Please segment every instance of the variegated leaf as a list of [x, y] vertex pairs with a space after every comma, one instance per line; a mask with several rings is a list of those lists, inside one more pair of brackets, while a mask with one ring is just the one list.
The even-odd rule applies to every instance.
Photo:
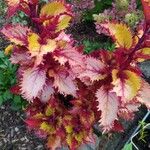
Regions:
[[150, 23], [150, 0], [141, 0], [143, 6], [145, 18], [146, 18], [146, 21]]
[[29, 68], [29, 69], [24, 71], [23, 74], [23, 75], [21, 83], [21, 91], [23, 95], [27, 100], [31, 101], [38, 96], [39, 92], [41, 92], [41, 89], [42, 91], [44, 84], [45, 86], [46, 76], [46, 71], [44, 70], [42, 70], [38, 68]]
[[141, 78], [135, 73], [128, 70], [124, 70], [123, 73], [125, 77], [126, 75], [126, 79], [122, 79], [117, 77], [118, 72], [119, 71], [115, 69], [115, 70], [112, 71], [113, 82], [111, 83], [114, 85], [113, 92], [116, 92], [117, 96], [120, 96], [122, 101], [126, 103], [126, 102], [130, 101], [136, 96], [138, 92], [141, 87]]
[[136, 54], [135, 53], [135, 57], [136, 57], [138, 62], [142, 62], [147, 59], [150, 59], [150, 48], [149, 47], [145, 47], [145, 48], [138, 50]]
[[57, 89], [58, 87], [58, 91], [63, 94], [68, 95], [66, 94], [71, 95], [72, 95], [76, 97], [76, 91], [78, 90], [76, 85], [73, 80], [73, 79], [70, 75], [66, 75], [64, 72], [60, 72], [56, 74], [55, 73], [54, 80], [54, 85]]
[[26, 53], [28, 52], [24, 49], [20, 47], [14, 47], [14, 49], [11, 55], [10, 60], [12, 64], [27, 65], [28, 65], [32, 64], [31, 57], [29, 53]]
[[48, 99], [49, 101], [52, 95], [53, 93], [54, 95], [54, 91], [53, 86], [51, 82], [48, 82], [43, 88], [41, 93], [40, 94], [39, 98], [41, 102], [45, 103], [48, 102]]
[[138, 94], [137, 99], [138, 101], [144, 104], [150, 109], [150, 87], [149, 83], [145, 82], [147, 81], [142, 80], [142, 85], [141, 89]]
[[58, 32], [63, 30], [67, 28], [69, 25], [72, 18], [71, 16], [67, 15], [63, 15], [61, 16], [60, 16], [58, 25], [57, 26], [56, 32], [57, 31]]
[[67, 12], [67, 9], [63, 3], [61, 2], [53, 1], [55, 2], [51, 2], [44, 5], [41, 10], [40, 14], [41, 18], [43, 16], [56, 16], [61, 14]]
[[101, 116], [100, 123], [103, 127], [104, 131], [107, 130], [111, 129], [115, 120], [117, 119], [117, 115], [119, 103], [117, 95], [114, 93], [106, 90], [104, 89], [106, 88], [102, 87], [97, 91], [96, 95], [98, 103], [98, 110], [101, 111]]
[[41, 39], [38, 34], [34, 33], [30, 33], [28, 37], [28, 46], [29, 52], [30, 52], [32, 57], [34, 57], [35, 55], [36, 59], [35, 64], [38, 65], [42, 62], [43, 58], [43, 55], [48, 54], [46, 53], [53, 52], [55, 50], [57, 45], [56, 46], [56, 41], [51, 39], [47, 39], [46, 42], [47, 43], [42, 44], [39, 42]]
[[59, 63], [63, 65], [67, 62], [69, 62], [70, 66], [74, 67], [75, 66], [83, 66], [84, 64], [84, 55], [83, 57], [82, 53], [79, 53], [76, 48], [71, 46], [72, 45], [69, 45], [63, 49], [56, 51], [56, 53], [54, 55], [55, 60], [58, 60]]
[[9, 17], [13, 16], [16, 12], [19, 6], [20, 2], [20, 0], [4, 0], [6, 1], [8, 6], [7, 15]]
[[21, 45], [22, 46], [27, 44], [27, 35], [30, 31], [30, 29], [21, 25], [17, 24], [15, 25], [8, 25], [4, 27], [1, 31], [6, 37], [8, 39], [12, 42], [18, 45]]
[[32, 56], [36, 56], [40, 54], [43, 55], [48, 53], [49, 52], [53, 52], [56, 47], [56, 42], [54, 40], [48, 39], [47, 39], [45, 44], [40, 44], [39, 40], [40, 41], [41, 40], [39, 36], [40, 35], [38, 35], [35, 33], [30, 33], [28, 37], [28, 47], [30, 52]]
[[108, 22], [108, 23], [101, 24], [101, 26], [108, 30], [110, 34], [116, 43], [116, 46], [119, 47], [127, 49], [130, 49], [133, 43], [132, 35], [130, 30], [125, 24], [117, 23], [112, 23]]
[[82, 79], [82, 78], [86, 78], [86, 77], [90, 78], [91, 81], [94, 82], [92, 81], [97, 81], [105, 78], [105, 75], [102, 75], [101, 71], [102, 72], [104, 70], [105, 66], [101, 61], [91, 57], [87, 57], [86, 62], [86, 70], [82, 73], [81, 73], [79, 77]]

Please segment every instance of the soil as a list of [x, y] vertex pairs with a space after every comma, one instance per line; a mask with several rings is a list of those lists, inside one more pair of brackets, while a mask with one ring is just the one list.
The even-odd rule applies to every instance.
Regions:
[[32, 133], [28, 131], [25, 126], [24, 119], [25, 118], [23, 112], [19, 111], [16, 112], [11, 109], [9, 104], [5, 104], [5, 106], [1, 106], [0, 109], [0, 150], [38, 150], [45, 150], [45, 141], [38, 138]]

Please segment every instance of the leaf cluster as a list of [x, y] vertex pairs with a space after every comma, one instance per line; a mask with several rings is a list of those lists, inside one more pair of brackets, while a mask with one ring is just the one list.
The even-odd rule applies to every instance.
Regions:
[[10, 90], [11, 87], [16, 84], [16, 77], [17, 67], [18, 69], [17, 65], [13, 65], [10, 61], [8, 56], [5, 55], [3, 51], [0, 51], [0, 105], [2, 105], [7, 102], [8, 104], [8, 101], [11, 105], [11, 108], [15, 110], [22, 109], [24, 106], [25, 108], [26, 102], [20, 97], [22, 96], [14, 95], [12, 94]]
[[104, 50], [104, 49], [109, 51], [113, 51], [115, 48], [115, 44], [114, 44], [110, 41], [109, 40], [105, 42], [103, 42], [103, 43], [99, 41], [100, 42], [96, 41], [84, 40], [83, 42], [85, 54], [86, 52], [87, 54], [96, 50]]

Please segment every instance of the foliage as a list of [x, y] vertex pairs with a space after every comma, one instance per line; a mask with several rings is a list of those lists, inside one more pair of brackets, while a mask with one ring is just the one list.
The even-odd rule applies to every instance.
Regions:
[[130, 144], [126, 144], [122, 150], [132, 150], [133, 149], [132, 146], [133, 148], [132, 144], [133, 143], [128, 143]]
[[96, 50], [105, 49], [111, 51], [113, 51], [115, 49], [115, 45], [113, 44], [111, 44], [113, 43], [109, 41], [102, 43], [101, 43], [97, 41], [96, 43], [96, 41], [84, 40], [83, 43], [84, 47], [84, 51], [87, 53], [88, 53], [92, 52]]
[[142, 140], [145, 144], [146, 143], [145, 139], [148, 135], [147, 131], [145, 130], [145, 126], [147, 126], [147, 123], [143, 121], [141, 121], [142, 122], [139, 122], [140, 127], [141, 125], [140, 133], [139, 131], [140, 136], [138, 140]]
[[139, 3], [136, 4], [136, 0], [130, 0], [132, 1], [124, 0], [115, 0], [114, 4], [113, 2], [113, 7], [108, 9], [104, 10], [105, 11], [98, 14], [99, 15], [95, 14], [93, 15], [94, 19], [96, 22], [96, 27], [97, 31], [99, 34], [103, 33], [107, 35], [107, 33], [100, 24], [105, 21], [112, 21], [114, 20], [120, 22], [125, 23], [129, 26], [130, 26], [132, 30], [134, 30], [138, 24], [143, 22], [143, 12], [139, 9], [136, 8], [139, 6]]
[[15, 83], [16, 85], [16, 75], [17, 67], [16, 65], [12, 65], [10, 61], [9, 62], [7, 55], [6, 57], [2, 51], [0, 53], [0, 105], [1, 105], [5, 102], [7, 102], [11, 103], [12, 109], [16, 110], [21, 109], [26, 105], [26, 102], [19, 96], [15, 95], [11, 93], [10, 89]]
[[10, 59], [11, 63], [18, 65], [17, 83], [16, 87], [18, 91], [27, 101], [31, 103], [26, 110], [27, 117], [26, 122], [29, 129], [34, 130], [37, 135], [47, 139], [47, 146], [51, 149], [55, 149], [58, 147], [67, 145], [71, 150], [75, 150], [82, 144], [88, 142], [94, 142], [93, 125], [98, 121], [103, 132], [109, 132], [114, 131], [123, 132], [123, 127], [120, 122], [120, 118], [131, 120], [141, 104], [145, 104], [150, 109], [150, 86], [143, 78], [138, 63], [145, 60], [150, 59], [150, 15], [150, 7], [147, 2], [143, 0], [143, 4], [145, 17], [145, 22], [133, 32], [126, 24], [119, 22], [106, 20], [100, 24], [107, 31], [107, 35], [112, 38], [113, 44], [113, 51], [105, 50], [98, 50], [86, 55], [84, 53], [84, 46], [75, 46], [75, 40], [66, 32], [66, 28], [68, 27], [73, 16], [72, 7], [63, 0], [59, 1], [48, 2], [41, 6], [37, 0], [6, 0], [8, 3], [8, 13], [7, 17], [10, 17], [20, 10], [26, 14], [30, 20], [30, 27], [19, 24], [11, 24], [5, 25], [1, 31], [12, 44], [6, 49], [5, 53], [12, 51]]
[[145, 140], [148, 135], [148, 131], [147, 133], [146, 128], [147, 130], [150, 125], [150, 123], [146, 123], [146, 122], [142, 120], [142, 121], [139, 122], [139, 126], [137, 126], [141, 128], [139, 129], [138, 130], [133, 136], [132, 134], [132, 136], [129, 143], [127, 145], [126, 143], [123, 149], [124, 150], [132, 150], [133, 148], [133, 147], [137, 149], [138, 149], [137, 144], [136, 146], [137, 142], [135, 145], [134, 140], [134, 138], [138, 137], [138, 140], [143, 142], [143, 144], [147, 142], [146, 140]]
[[99, 0], [101, 1], [97, 0], [94, 0], [95, 7], [93, 9], [89, 9], [86, 11], [85, 12], [84, 14], [83, 12], [83, 19], [86, 21], [92, 21], [93, 19], [93, 14], [97, 14], [102, 13], [105, 9], [111, 7], [109, 6], [113, 6], [112, 5], [113, 0]]
[[13, 16], [11, 21], [13, 24], [18, 23], [25, 25], [28, 25], [28, 21], [26, 15], [21, 11], [16, 14], [18, 15]]

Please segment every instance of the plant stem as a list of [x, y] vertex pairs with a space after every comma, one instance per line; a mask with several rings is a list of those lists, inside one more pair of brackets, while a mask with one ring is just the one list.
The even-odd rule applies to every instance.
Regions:
[[133, 49], [124, 63], [122, 64], [120, 69], [123, 70], [129, 66], [133, 59], [135, 52], [139, 50], [141, 45], [143, 42], [145, 38], [145, 36], [148, 30], [148, 26], [146, 25], [144, 32], [142, 36], [139, 40], [137, 44], [134, 49]]

